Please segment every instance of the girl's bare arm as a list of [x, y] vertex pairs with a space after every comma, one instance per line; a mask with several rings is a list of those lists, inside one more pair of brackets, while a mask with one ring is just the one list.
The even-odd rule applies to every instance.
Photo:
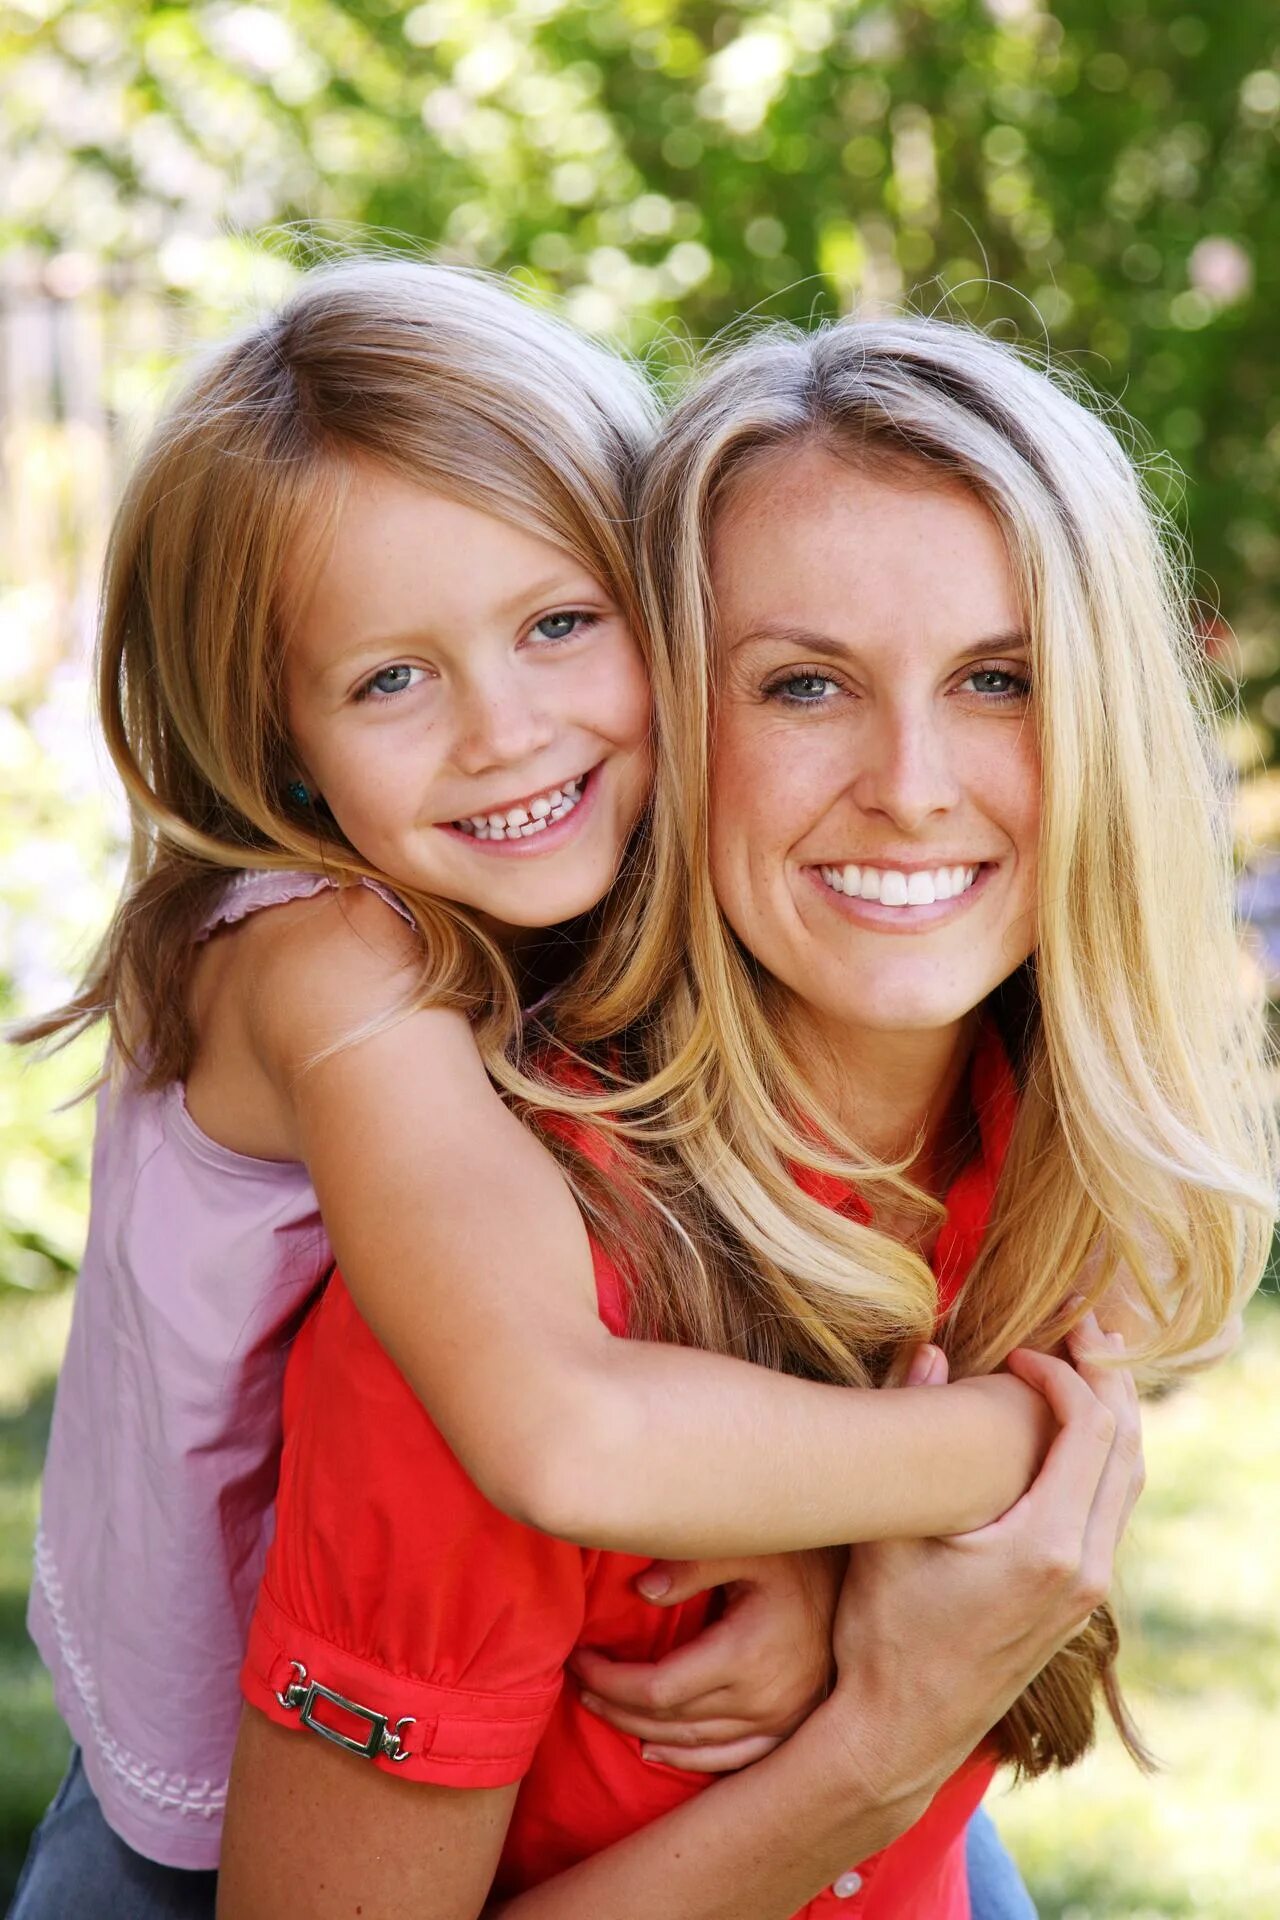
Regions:
[[887, 1394], [803, 1382], [720, 1355], [612, 1337], [600, 1322], [587, 1230], [556, 1161], [493, 1092], [463, 1017], [440, 1009], [415, 1014], [310, 1063], [401, 996], [418, 968], [412, 935], [377, 897], [358, 890], [276, 914], [271, 942], [258, 938], [251, 978], [256, 1042], [278, 1089], [288, 1149], [308, 1164], [339, 1263], [355, 1301], [479, 1487], [512, 1517], [581, 1544], [672, 1558], [741, 1556], [890, 1536], [961, 1532], [1007, 1510], [1031, 1480], [1054, 1430], [1039, 1397], [1009, 1375]]

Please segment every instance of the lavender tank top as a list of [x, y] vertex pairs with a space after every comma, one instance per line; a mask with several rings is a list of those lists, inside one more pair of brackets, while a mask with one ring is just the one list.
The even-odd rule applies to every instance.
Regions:
[[[288, 1340], [324, 1277], [332, 1258], [305, 1167], [249, 1158], [212, 1141], [194, 1124], [177, 1083], [154, 1093], [118, 1080], [98, 1096], [88, 1237], [54, 1409], [28, 1618], [29, 1630], [53, 1678], [57, 1706], [82, 1753], [87, 1776], [109, 1824], [134, 1850], [170, 1866], [216, 1867], [229, 1768], [240, 1714], [238, 1674], [269, 1536], [280, 1446], [282, 1377]], [[200, 937], [266, 908], [312, 896], [332, 884], [318, 874], [243, 873], [232, 879]]]

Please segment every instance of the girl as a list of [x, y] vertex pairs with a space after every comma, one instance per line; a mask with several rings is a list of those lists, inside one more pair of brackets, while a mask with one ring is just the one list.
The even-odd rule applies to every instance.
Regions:
[[[1229, 872], [1209, 738], [1189, 696], [1190, 651], [1136, 477], [1103, 426], [1005, 348], [949, 328], [903, 321], [770, 337], [723, 362], [676, 412], [653, 461], [640, 510], [646, 576], [663, 643], [653, 677], [671, 760], [656, 803], [682, 807], [685, 861], [654, 898], [667, 966], [606, 1059], [649, 1067], [648, 1084], [596, 1107], [649, 1103], [657, 1117], [643, 1152], [588, 1127], [590, 1100], [552, 1130], [595, 1228], [603, 1319], [855, 1383], [880, 1374], [894, 1345], [928, 1335], [941, 1284], [977, 1255], [949, 1310], [945, 1338], [961, 1366], [1074, 1327], [1105, 1297], [1156, 1369], [1216, 1331], [1262, 1266], [1275, 1165], [1256, 1028], [1234, 997]], [[650, 1621], [627, 1593], [628, 1564], [538, 1537], [487, 1509], [335, 1279], [296, 1345], [288, 1382], [279, 1523], [252, 1631], [222, 1890], [225, 1915], [419, 1912], [437, 1920], [680, 1913], [682, 1920], [780, 1920], [796, 1912], [946, 1920], [966, 1914], [962, 1828], [999, 1755], [1033, 1771], [1083, 1752], [1114, 1639], [1103, 1616], [1047, 1669], [981, 1753], [964, 1758], [1021, 1681], [1096, 1604], [1140, 1469], [1127, 1375], [1024, 1355], [1011, 1362], [1069, 1416], [1035, 1488], [1005, 1519], [963, 1542], [886, 1556], [905, 1583], [887, 1600], [885, 1553], [857, 1549], [836, 1624], [837, 1689], [782, 1750], [698, 1800], [696, 1780], [644, 1768], [639, 1744], [664, 1738]], [[335, 1753], [351, 1704], [398, 1732], [398, 1758]], [[1057, 1567], [1070, 1596], [1053, 1629], [1043, 1559]], [[905, 1573], [920, 1554], [937, 1582], [929, 1613]], [[956, 1248], [957, 1196], [985, 1192]], [[618, 1709], [596, 1718], [611, 1657]], [[1062, 1270], [1078, 1275], [1084, 1299], [1062, 1300]], [[897, 1628], [895, 1669], [879, 1636], [889, 1617]], [[589, 1682], [584, 1699], [562, 1686], [566, 1667]], [[701, 1619], [672, 1588], [683, 1632]], [[544, 1109], [572, 1103], [554, 1079]]]
[[[135, 812], [130, 885], [80, 996], [32, 1032], [59, 1035], [107, 1017], [114, 1049], [99, 1108], [91, 1227], [46, 1472], [30, 1621], [102, 1813], [136, 1855], [184, 1871], [214, 1866], [237, 1709], [235, 1686], [276, 1477], [283, 1350], [337, 1250], [355, 1296], [481, 1488], [508, 1513], [562, 1537], [644, 1553], [741, 1555], [895, 1532], [955, 1530], [993, 1519], [1029, 1482], [1054, 1424], [1037, 1393], [1011, 1375], [883, 1398], [785, 1378], [725, 1357], [608, 1337], [601, 1326], [582, 1218], [551, 1158], [500, 1101], [489, 1076], [514, 1087], [519, 1009], [577, 950], [545, 931], [595, 911], [588, 931], [610, 954], [590, 991], [602, 1027], [653, 968], [654, 892], [674, 859], [675, 815], [643, 823], [651, 760], [645, 662], [625, 537], [631, 479], [652, 425], [647, 395], [628, 367], [482, 279], [443, 269], [382, 262], [312, 274], [280, 313], [213, 357], [161, 423], [135, 472], [114, 533], [103, 612], [100, 688], [105, 733]], [[743, 1584], [725, 1622], [667, 1676], [677, 1691], [722, 1687], [721, 1729], [696, 1764], [741, 1764], [792, 1727], [827, 1685], [833, 1571], [784, 1564]], [[128, 1852], [91, 1871], [142, 1875], [120, 1906], [166, 1895]], [[85, 1855], [97, 1809], [80, 1794], [61, 1826]], [[66, 1897], [41, 1891], [38, 1848], [24, 1913]]]

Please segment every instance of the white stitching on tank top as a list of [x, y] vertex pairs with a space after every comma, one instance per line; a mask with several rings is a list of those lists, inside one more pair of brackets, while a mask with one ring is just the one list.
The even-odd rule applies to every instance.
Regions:
[[78, 1647], [67, 1620], [62, 1588], [57, 1575], [51, 1548], [41, 1532], [37, 1532], [34, 1551], [34, 1572], [52, 1621], [61, 1657], [74, 1685], [102, 1759], [123, 1787], [162, 1810], [212, 1818], [225, 1812], [227, 1783], [193, 1782], [182, 1774], [166, 1774], [159, 1766], [149, 1766], [120, 1745], [108, 1731], [101, 1714], [91, 1668]]

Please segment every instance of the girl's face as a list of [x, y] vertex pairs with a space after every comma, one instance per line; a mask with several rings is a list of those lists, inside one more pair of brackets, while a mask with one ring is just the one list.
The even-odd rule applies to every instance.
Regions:
[[748, 476], [720, 515], [711, 548], [720, 653], [711, 825], [712, 874], [721, 909], [745, 947], [833, 1034], [954, 1029], [1034, 948], [1040, 781], [1035, 732], [1029, 716], [1028, 649], [1001, 532], [974, 494], [925, 470], [886, 477], [860, 472], [821, 449], [779, 453]]
[[284, 663], [287, 717], [300, 775], [364, 859], [401, 885], [468, 905], [504, 929], [547, 927], [587, 911], [607, 892], [646, 795], [650, 775], [648, 686], [639, 650], [610, 594], [565, 551], [503, 521], [371, 466], [353, 471], [329, 552], [313, 578]]

